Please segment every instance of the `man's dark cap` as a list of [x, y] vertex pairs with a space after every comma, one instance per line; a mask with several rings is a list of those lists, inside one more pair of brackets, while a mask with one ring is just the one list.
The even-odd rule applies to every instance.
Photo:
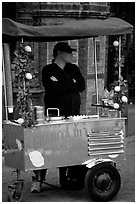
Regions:
[[77, 50], [73, 48], [71, 48], [69, 44], [65, 42], [60, 42], [58, 43], [54, 46], [53, 53], [56, 53], [58, 51], [67, 52], [68, 53], [72, 53], [72, 52]]

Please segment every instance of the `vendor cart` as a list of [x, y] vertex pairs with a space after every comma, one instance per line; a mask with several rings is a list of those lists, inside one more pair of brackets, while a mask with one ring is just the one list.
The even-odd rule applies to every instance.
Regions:
[[[96, 54], [94, 55], [95, 73], [97, 104], [97, 114], [88, 116], [83, 115], [66, 118], [60, 117], [58, 116], [56, 120], [51, 118], [43, 123], [38, 123], [31, 127], [26, 127], [13, 121], [8, 120], [8, 108], [12, 106], [12, 100], [11, 104], [7, 104], [7, 117], [3, 124], [4, 130], [5, 158], [5, 164], [10, 167], [17, 170], [17, 180], [12, 183], [8, 188], [8, 201], [20, 201], [22, 198], [22, 190], [24, 181], [21, 178], [21, 171], [25, 171], [55, 168], [59, 168], [60, 178], [59, 178], [61, 186], [66, 189], [75, 187], [83, 188], [85, 187], [90, 197], [98, 201], [109, 201], [118, 193], [121, 183], [120, 175], [116, 167], [117, 158], [121, 156], [124, 158], [125, 146], [124, 147], [125, 133], [125, 118], [122, 118], [120, 114], [116, 117], [100, 117], [98, 105], [99, 104], [98, 91], [97, 73]], [[40, 26], [36, 27], [24, 25], [13, 21], [9, 19], [3, 19], [3, 42], [6, 46], [9, 41], [15, 40], [44, 41], [58, 41], [94, 37], [94, 41], [95, 43], [95, 36], [102, 35], [119, 35], [119, 58], [120, 56], [120, 49], [121, 35], [124, 34], [131, 33], [132, 29], [131, 25], [120, 19], [116, 18], [109, 18], [104, 20], [99, 20], [95, 19], [89, 20], [76, 20], [61, 25], [49, 26]], [[9, 68], [6, 49], [3, 50], [5, 70]], [[95, 47], [95, 53], [96, 53], [96, 44]]]

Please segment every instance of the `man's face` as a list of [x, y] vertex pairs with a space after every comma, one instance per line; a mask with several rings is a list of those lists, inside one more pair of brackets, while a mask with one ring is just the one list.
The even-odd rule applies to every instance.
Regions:
[[73, 54], [71, 53], [64, 52], [60, 52], [59, 54], [62, 61], [64, 61], [66, 63], [71, 63], [72, 62]]

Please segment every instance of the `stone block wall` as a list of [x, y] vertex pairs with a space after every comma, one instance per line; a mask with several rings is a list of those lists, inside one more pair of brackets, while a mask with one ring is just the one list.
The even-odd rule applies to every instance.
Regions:
[[18, 2], [17, 5], [17, 18], [21, 18], [22, 17], [26, 19], [37, 18], [37, 19], [41, 16], [45, 18], [46, 17], [55, 18], [59, 17], [71, 18], [106, 18], [110, 13], [110, 8], [109, 3], [105, 2]]

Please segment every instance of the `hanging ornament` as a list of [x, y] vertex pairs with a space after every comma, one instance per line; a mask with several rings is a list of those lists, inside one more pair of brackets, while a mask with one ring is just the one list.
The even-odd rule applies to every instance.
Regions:
[[26, 75], [26, 79], [31, 80], [32, 78], [32, 77], [31, 73], [26, 73], [25, 77]]
[[27, 45], [27, 46], [24, 47], [24, 49], [25, 51], [31, 53], [29, 52], [33, 52], [32, 51], [31, 47]]
[[24, 46], [21, 42], [19, 45], [18, 43], [18, 47], [17, 51], [18, 55], [16, 56], [16, 60], [15, 65], [16, 63], [15, 70], [17, 83], [18, 87], [17, 100], [17, 106], [19, 110], [19, 114], [21, 117], [16, 122], [23, 125], [26, 129], [26, 127], [31, 127], [35, 125], [35, 117], [33, 105], [30, 105], [30, 100], [32, 100], [32, 94], [30, 91], [30, 85], [29, 80], [33, 79], [33, 71], [31, 75], [31, 68], [32, 70], [31, 63], [32, 59], [30, 59], [29, 55], [32, 54], [32, 50], [30, 46]]
[[113, 89], [117, 92], [121, 91], [120, 90], [120, 86], [117, 86]]
[[121, 100], [122, 98], [122, 102], [127, 103], [128, 100], [126, 96], [122, 96]]
[[18, 118], [17, 121], [19, 124], [23, 124], [24, 123], [24, 119], [22, 118]]
[[118, 41], [114, 41], [113, 44], [113, 46], [117, 47], [119, 44], [119, 42]]
[[114, 109], [119, 109], [119, 104], [118, 103], [114, 103]]

